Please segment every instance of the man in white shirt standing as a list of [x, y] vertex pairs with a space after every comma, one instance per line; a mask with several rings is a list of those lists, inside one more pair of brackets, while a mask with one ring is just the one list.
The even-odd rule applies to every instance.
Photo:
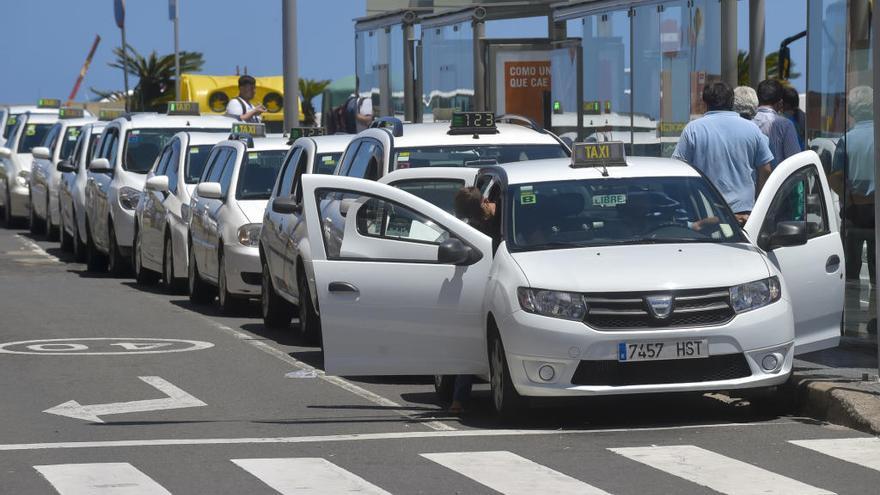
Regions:
[[226, 116], [245, 122], [254, 123], [260, 123], [262, 118], [259, 116], [267, 110], [263, 105], [259, 104], [255, 106], [249, 102], [254, 97], [256, 89], [256, 82], [255, 78], [249, 75], [243, 75], [238, 79], [239, 95], [228, 102], [226, 110]]

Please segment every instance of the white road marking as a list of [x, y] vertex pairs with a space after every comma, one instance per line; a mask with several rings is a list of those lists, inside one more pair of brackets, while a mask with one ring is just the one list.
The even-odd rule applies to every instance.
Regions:
[[645, 428], [627, 428], [584, 430], [464, 430], [442, 431], [403, 432], [292, 437], [269, 437], [162, 439], [63, 442], [14, 444], [0, 444], [0, 451], [25, 451], [67, 449], [160, 446], [238, 445], [249, 444], [293, 444], [382, 440], [396, 440], [475, 437], [524, 436], [546, 436], [579, 434], [586, 435], [631, 432], [691, 430], [725, 428], [745, 428], [801, 424], [792, 422], [756, 423], [736, 423]]
[[[202, 350], [214, 347], [214, 343], [192, 340], [160, 338], [118, 337], [96, 337], [72, 338], [44, 339], [9, 342], [0, 344], [0, 354], [84, 356], [99, 356], [170, 353], [183, 352]], [[101, 347], [108, 348], [113, 345], [121, 348], [102, 351], [92, 349]], [[162, 348], [176, 344], [177, 348], [167, 349]], [[120, 343], [106, 344], [113, 341], [121, 341]], [[15, 349], [21, 346], [21, 350]]]
[[33, 466], [37, 471], [50, 482], [60, 495], [92, 495], [96, 494], [119, 495], [171, 495], [171, 493], [145, 474], [130, 464], [126, 463], [94, 463], [90, 464], [68, 464]]
[[833, 492], [812, 486], [741, 461], [692, 445], [633, 447], [629, 448], [613, 448], [609, 450], [646, 465], [722, 493], [732, 495], [749, 495], [758, 493], [766, 495], [834, 495]]
[[81, 405], [75, 399], [42, 411], [46, 413], [99, 423], [103, 423], [101, 416], [186, 408], [207, 406], [207, 404], [158, 376], [143, 376], [138, 378], [165, 394], [167, 398], [89, 405]]
[[235, 459], [231, 461], [244, 469], [278, 492], [284, 495], [317, 495], [328, 494], [333, 495], [354, 492], [367, 495], [390, 495], [389, 493], [358, 476], [322, 458], [269, 458], [267, 459]]
[[15, 234], [15, 237], [24, 244], [30, 252], [31, 255], [35, 254], [40, 257], [50, 260], [55, 263], [61, 263], [60, 259], [48, 253], [41, 247], [37, 244], [29, 239], [19, 234]]
[[490, 452], [461, 452], [420, 454], [424, 457], [505, 495], [525, 495], [558, 493], [607, 495], [609, 493], [508, 451], [492, 451]]
[[867, 437], [863, 438], [831, 439], [825, 439], [790, 441], [790, 443], [830, 456], [874, 470], [880, 471], [880, 438], [874, 437]]

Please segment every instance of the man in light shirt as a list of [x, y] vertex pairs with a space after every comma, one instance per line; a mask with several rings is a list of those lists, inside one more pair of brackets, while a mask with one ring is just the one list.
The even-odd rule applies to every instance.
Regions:
[[782, 109], [783, 87], [778, 80], [769, 79], [761, 82], [758, 86], [757, 90], [759, 105], [753, 121], [769, 139], [769, 146], [774, 158], [770, 166], [774, 169], [787, 158], [802, 151], [797, 136], [797, 131], [793, 123], [787, 118], [777, 113]]
[[255, 96], [256, 86], [256, 82], [255, 78], [249, 75], [243, 75], [238, 79], [239, 95], [228, 102], [225, 115], [243, 122], [254, 123], [261, 123], [261, 114], [265, 112], [266, 108], [260, 104], [254, 106], [249, 102]]

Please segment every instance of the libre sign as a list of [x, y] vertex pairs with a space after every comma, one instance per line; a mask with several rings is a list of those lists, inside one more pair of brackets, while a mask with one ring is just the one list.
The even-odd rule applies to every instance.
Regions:
[[543, 93], [551, 91], [551, 61], [510, 61], [504, 63], [505, 112], [522, 115], [530, 118], [540, 124], [543, 120]]

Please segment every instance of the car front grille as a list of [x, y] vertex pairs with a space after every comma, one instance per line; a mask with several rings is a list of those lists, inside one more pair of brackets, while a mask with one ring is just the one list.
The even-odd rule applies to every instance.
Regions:
[[[729, 292], [725, 287], [718, 289], [703, 289], [662, 292], [598, 293], [584, 295], [589, 311], [583, 321], [596, 330], [613, 331], [649, 329], [654, 328], [675, 328], [720, 325], [732, 319], [735, 313], [730, 303]], [[656, 296], [671, 296], [671, 310], [667, 317], [658, 316], [651, 308], [648, 300]]]
[[707, 358], [677, 360], [649, 361], [623, 363], [611, 360], [589, 361], [581, 361], [571, 380], [572, 385], [605, 386], [652, 385], [658, 384], [689, 383], [730, 380], [751, 376], [751, 370], [743, 354], [713, 355]]

